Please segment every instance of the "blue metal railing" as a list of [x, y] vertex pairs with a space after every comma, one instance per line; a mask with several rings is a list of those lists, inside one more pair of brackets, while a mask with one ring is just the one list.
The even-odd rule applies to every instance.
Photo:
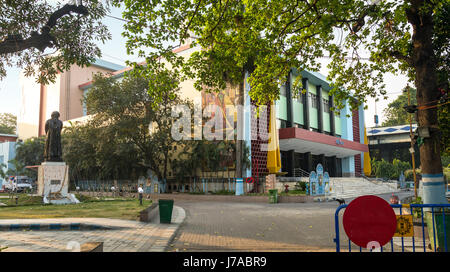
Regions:
[[[431, 209], [433, 243], [433, 247], [434, 251], [442, 251], [449, 252], [448, 243], [446, 221], [446, 209], [450, 209], [450, 204], [410, 204], [406, 205], [396, 204], [390, 204], [393, 209], [399, 208], [399, 214], [402, 215], [403, 208], [409, 209], [411, 215], [413, 215], [415, 209], [420, 209], [421, 226], [422, 232], [423, 248], [423, 252], [427, 251], [424, 216], [424, 208], [426, 208], [425, 212], [429, 212]], [[340, 238], [340, 231], [339, 212], [349, 205], [345, 204], [340, 206], [336, 209], [335, 216], [335, 230], [336, 236], [333, 241], [336, 243], [336, 252], [341, 252]], [[442, 222], [443, 238], [444, 244], [443, 248], [437, 247], [439, 246], [436, 242], [437, 238], [440, 240], [438, 229], [437, 222], [435, 222], [435, 213], [441, 213], [435, 209], [442, 209]], [[416, 253], [416, 247], [415, 238], [416, 237], [412, 236], [412, 251]], [[405, 249], [404, 237], [401, 237], [401, 251], [404, 253]], [[351, 252], [352, 250], [352, 241], [348, 238], [348, 251]], [[395, 251], [393, 239], [391, 239], [390, 244], [391, 253]], [[385, 251], [382, 245], [381, 249], [380, 247], [381, 252]], [[359, 247], [359, 251], [362, 252], [362, 247]]]

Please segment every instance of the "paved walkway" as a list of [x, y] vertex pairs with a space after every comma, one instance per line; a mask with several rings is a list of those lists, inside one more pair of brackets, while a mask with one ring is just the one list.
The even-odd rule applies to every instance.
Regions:
[[185, 211], [180, 207], [174, 206], [172, 218], [172, 224], [145, 223], [136, 221], [114, 219], [98, 218], [77, 218], [43, 219], [14, 219], [0, 220], [0, 225], [19, 224], [47, 224], [56, 223], [63, 224], [78, 223], [96, 225], [112, 228], [111, 230], [93, 230], [89, 231], [77, 230], [67, 231], [61, 230], [51, 231], [47, 230], [41, 231], [0, 231], [0, 248], [7, 247], [4, 252], [30, 251], [43, 252], [70, 251], [76, 251], [77, 246], [89, 242], [104, 242], [103, 249], [106, 252], [159, 252], [164, 251], [175, 234], [185, 217]]
[[[181, 226], [168, 250], [181, 252], [186, 251], [294, 251], [302, 252], [315, 251], [328, 251], [335, 252], [336, 246], [333, 240], [335, 236], [335, 227], [334, 216], [338, 205], [337, 201], [327, 202], [303, 203], [281, 203], [277, 204], [257, 203], [206, 202], [205, 201], [177, 201], [177, 204], [186, 210], [186, 220]], [[400, 192], [398, 197], [402, 198], [409, 196], [412, 192]], [[389, 200], [391, 194], [383, 194], [379, 197]], [[347, 204], [353, 199], [346, 199]], [[341, 224], [340, 231], [344, 231]]]
[[333, 242], [334, 234], [334, 212], [337, 206], [337, 202], [319, 203], [281, 203], [276, 205], [264, 203], [186, 202], [178, 202], [186, 211], [187, 217], [167, 251], [176, 251], [180, 252], [189, 251], [304, 251], [335, 251], [335, 246]]

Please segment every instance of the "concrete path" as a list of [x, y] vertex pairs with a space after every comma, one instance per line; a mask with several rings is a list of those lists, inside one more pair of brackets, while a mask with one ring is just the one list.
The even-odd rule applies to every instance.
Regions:
[[164, 251], [174, 236], [180, 225], [185, 220], [185, 212], [183, 208], [174, 205], [172, 217], [172, 224], [145, 223], [136, 221], [114, 219], [98, 218], [65, 218], [43, 219], [14, 219], [0, 220], [0, 225], [19, 224], [49, 224], [53, 223], [64, 224], [77, 223], [97, 225], [113, 228], [110, 230], [93, 230], [89, 231], [79, 230], [64, 231], [66, 230], [20, 231], [0, 231], [0, 248], [8, 247], [2, 251], [8, 252], [25, 251], [47, 252], [68, 251], [76, 251], [78, 245], [88, 242], [104, 242], [103, 248], [105, 252], [145, 252], [149, 251], [158, 252]]

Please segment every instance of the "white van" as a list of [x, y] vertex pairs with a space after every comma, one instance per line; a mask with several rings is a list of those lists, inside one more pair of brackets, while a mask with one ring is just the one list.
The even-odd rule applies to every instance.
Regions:
[[17, 192], [20, 192], [25, 190], [26, 189], [30, 189], [30, 191], [33, 187], [33, 183], [32, 179], [26, 176], [10, 176], [7, 180], [3, 182], [3, 189], [7, 191], [15, 191], [17, 188]]

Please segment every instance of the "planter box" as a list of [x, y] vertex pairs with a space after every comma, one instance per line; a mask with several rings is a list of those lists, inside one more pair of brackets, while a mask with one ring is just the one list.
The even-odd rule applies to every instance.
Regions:
[[278, 196], [278, 202], [281, 203], [302, 203], [313, 202], [314, 198], [313, 196], [306, 196], [300, 195], [298, 196]]

